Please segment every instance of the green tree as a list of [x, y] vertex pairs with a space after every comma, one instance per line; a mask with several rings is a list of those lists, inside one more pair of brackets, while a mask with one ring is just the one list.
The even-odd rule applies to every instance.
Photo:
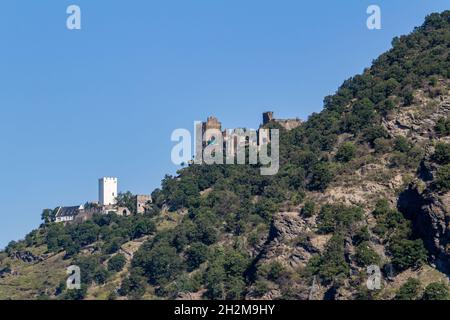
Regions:
[[361, 266], [367, 266], [379, 263], [381, 259], [371, 246], [369, 242], [361, 242], [356, 248], [356, 259], [357, 263]]
[[436, 124], [435, 130], [439, 135], [444, 136], [450, 135], [450, 119], [446, 118], [439, 118]]
[[315, 212], [315, 203], [312, 201], [306, 201], [301, 211], [301, 215], [306, 218], [308, 218], [314, 216]]
[[94, 281], [98, 284], [105, 284], [110, 274], [109, 275], [109, 271], [102, 267], [98, 267], [93, 276]]
[[148, 217], [144, 216], [139, 216], [133, 223], [132, 229], [131, 236], [132, 239], [136, 239], [141, 237], [145, 235], [149, 235], [156, 231], [156, 226], [154, 222]]
[[408, 278], [408, 279], [400, 288], [397, 293], [395, 297], [396, 300], [416, 300], [420, 292], [420, 287], [421, 285], [419, 280], [412, 278]]
[[438, 169], [438, 171], [436, 177], [436, 186], [437, 186], [439, 190], [446, 192], [446, 191], [450, 190], [450, 164], [447, 164]]
[[136, 202], [136, 197], [129, 191], [123, 193], [119, 193], [116, 200], [118, 206], [128, 208], [132, 214], [136, 214], [137, 213]]
[[202, 263], [206, 261], [207, 258], [208, 248], [205, 244], [198, 242], [196, 242], [191, 245], [189, 249], [186, 250], [186, 254], [188, 269], [190, 271], [192, 271], [199, 267]]
[[353, 159], [356, 155], [356, 147], [353, 143], [349, 142], [344, 142], [339, 148], [336, 155], [336, 160], [340, 162], [348, 162]]
[[133, 299], [139, 299], [145, 294], [146, 280], [143, 276], [139, 274], [139, 272], [132, 270], [129, 277], [123, 280], [121, 286], [118, 291], [119, 295], [124, 296], [128, 296]]
[[429, 284], [425, 289], [422, 299], [425, 300], [448, 300], [450, 299], [448, 286], [444, 283], [439, 282], [436, 282]]
[[449, 164], [450, 162], [450, 144], [446, 143], [438, 143], [436, 146], [434, 155], [433, 156], [433, 160], [437, 163], [443, 165]]
[[122, 271], [126, 263], [126, 259], [124, 255], [122, 254], [116, 254], [118, 255], [114, 255], [108, 262], [108, 271], [117, 272], [118, 272]]
[[332, 166], [330, 164], [326, 163], [319, 163], [313, 167], [311, 174], [311, 179], [308, 185], [311, 190], [313, 190], [324, 191], [332, 180], [333, 180], [334, 176], [334, 170]]
[[422, 239], [412, 240], [403, 239], [394, 242], [390, 247], [390, 251], [393, 257], [392, 261], [395, 266], [400, 270], [404, 270], [409, 268], [413, 268], [422, 266], [427, 260], [427, 252], [425, 248]]
[[340, 234], [334, 234], [327, 244], [324, 253], [315, 255], [309, 260], [304, 272], [305, 276], [319, 275], [320, 279], [327, 284], [330, 283], [337, 278], [343, 277], [347, 277], [350, 270], [350, 268], [345, 258], [344, 237]]
[[399, 152], [404, 153], [408, 152], [410, 150], [411, 146], [409, 142], [406, 138], [402, 136], [399, 136], [395, 138], [394, 143], [394, 150]]
[[42, 221], [46, 224], [53, 222], [57, 219], [56, 218], [57, 209], [44, 209], [42, 212], [41, 217]]
[[177, 253], [176, 249], [165, 242], [161, 242], [156, 245], [149, 251], [138, 251], [133, 262], [135, 266], [141, 267], [151, 283], [155, 285], [164, 285], [175, 278], [181, 271], [183, 267], [183, 261]]

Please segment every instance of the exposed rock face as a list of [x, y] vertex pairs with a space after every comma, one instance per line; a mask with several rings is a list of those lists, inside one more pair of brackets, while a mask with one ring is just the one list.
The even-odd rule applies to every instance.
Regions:
[[434, 127], [439, 118], [444, 117], [448, 117], [450, 113], [450, 98], [447, 96], [441, 96], [438, 101], [424, 97], [423, 93], [420, 92], [415, 98], [417, 102], [412, 106], [399, 108], [397, 112], [389, 119], [383, 120], [383, 125], [392, 137], [398, 136], [411, 137], [413, 141], [428, 141], [429, 139], [434, 137]]
[[311, 240], [307, 235], [312, 232], [306, 221], [299, 216], [298, 212], [283, 212], [278, 214], [277, 213], [271, 228], [271, 240], [264, 249], [265, 253], [263, 259], [279, 261], [287, 266], [292, 268], [303, 267], [310, 258], [312, 254], [318, 252], [318, 249], [313, 246]]
[[[432, 261], [440, 271], [449, 274], [450, 270], [450, 217], [449, 213], [450, 203], [450, 193], [439, 195], [434, 192], [431, 183], [437, 168], [432, 162], [426, 160], [421, 163], [417, 175], [424, 187], [420, 187], [413, 183], [404, 191], [400, 194], [397, 204], [398, 209], [413, 223], [413, 231], [417, 237], [422, 238], [431, 256]], [[414, 99], [418, 102], [413, 106], [401, 108], [389, 119], [385, 120], [383, 124], [392, 137], [401, 136], [407, 137], [411, 141], [423, 145], [429, 159], [434, 152], [434, 146], [430, 141], [437, 139], [449, 143], [449, 137], [437, 138], [435, 127], [439, 118], [448, 118], [450, 114], [450, 98], [447, 94], [442, 96], [437, 100], [429, 99], [419, 92]]]
[[2, 278], [6, 276], [7, 275], [12, 273], [12, 270], [7, 266], [0, 269], [0, 278]]
[[[327, 239], [315, 239], [322, 236], [317, 236], [312, 233], [311, 225], [312, 221], [309, 221], [300, 217], [298, 212], [281, 212], [275, 215], [270, 231], [270, 235], [257, 258], [255, 259], [256, 265], [277, 262], [281, 263], [287, 270], [296, 271], [305, 266], [313, 254], [319, 252], [323, 244], [327, 242]], [[268, 289], [264, 296], [255, 297], [251, 289], [246, 298], [251, 299], [258, 298], [256, 299], [270, 300], [277, 299], [282, 296], [282, 291], [276, 286]], [[290, 285], [292, 290], [296, 292], [296, 299], [303, 300], [307, 300], [309, 289], [304, 283], [297, 283], [291, 282]]]
[[450, 217], [448, 209], [448, 204], [450, 201], [450, 192], [441, 196], [431, 193], [426, 192], [422, 195], [419, 195], [418, 200], [412, 199], [412, 205], [421, 205], [411, 210], [413, 214], [412, 219], [415, 233], [424, 240], [424, 242], [431, 255], [431, 257], [437, 268], [446, 274], [450, 274]]
[[46, 255], [36, 256], [30, 252], [28, 251], [17, 251], [11, 254], [11, 258], [18, 260], [20, 260], [27, 263], [32, 263], [44, 261], [47, 257]]

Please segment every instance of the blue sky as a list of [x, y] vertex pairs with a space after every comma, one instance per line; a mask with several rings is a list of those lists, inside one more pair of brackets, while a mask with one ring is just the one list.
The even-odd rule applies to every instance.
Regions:
[[[321, 110], [324, 96], [333, 93], [344, 80], [368, 67], [373, 59], [389, 48], [392, 37], [411, 32], [429, 13], [450, 9], [450, 2], [441, 0], [391, 0], [381, 1], [347, 0], [343, 1], [253, 0], [134, 0], [130, 1], [90, 0], [49, 0], [43, 1], [3, 0], [0, 10], [0, 179], [2, 186], [0, 194], [0, 248], [12, 240], [17, 240], [39, 225], [41, 209], [61, 205], [74, 205], [97, 199], [97, 179], [102, 176], [118, 176], [121, 191], [130, 190], [135, 193], [150, 193], [167, 173], [174, 173], [176, 168], [170, 161], [171, 132], [178, 127], [193, 130], [193, 122], [215, 114], [226, 127], [258, 127], [262, 111], [273, 110], [278, 117], [305, 117]], [[80, 5], [82, 12], [82, 31], [69, 31], [66, 27], [66, 7], [71, 4]], [[371, 4], [378, 4], [382, 11], [382, 30], [369, 31], [366, 27], [366, 9]]]

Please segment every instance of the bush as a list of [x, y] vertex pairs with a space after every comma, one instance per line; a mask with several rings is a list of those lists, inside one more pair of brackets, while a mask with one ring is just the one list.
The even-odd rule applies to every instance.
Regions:
[[122, 243], [123, 242], [121, 238], [115, 238], [106, 242], [102, 247], [102, 252], [106, 253], [107, 254], [113, 254], [117, 252], [119, 250]]
[[329, 282], [333, 280], [336, 276], [342, 276], [346, 277], [350, 269], [345, 259], [344, 238], [339, 235], [334, 235], [329, 241], [326, 246], [326, 249], [320, 261], [319, 275], [325, 282]]
[[448, 286], [446, 284], [442, 283], [435, 282], [428, 285], [425, 290], [422, 299], [425, 300], [448, 300], [450, 299]]
[[450, 144], [446, 143], [438, 143], [436, 146], [434, 155], [433, 156], [433, 160], [437, 163], [443, 165], [449, 164], [450, 162]]
[[401, 167], [401, 166], [412, 169], [417, 168], [424, 155], [424, 151], [420, 148], [415, 146], [416, 147], [409, 148], [407, 152], [403, 152], [397, 151], [393, 152], [391, 159], [392, 165], [396, 167]]
[[400, 288], [397, 293], [395, 297], [396, 300], [415, 300], [418, 296], [420, 292], [420, 281], [416, 279], [412, 278], [409, 278]]
[[275, 281], [279, 279], [282, 274], [284, 270], [284, 268], [281, 263], [277, 262], [274, 262], [270, 264], [270, 268], [267, 276], [268, 280]]
[[374, 125], [364, 130], [363, 135], [365, 141], [369, 142], [369, 143], [373, 148], [376, 140], [389, 138], [389, 136], [388, 132], [380, 125]]
[[101, 267], [97, 269], [94, 275], [94, 279], [97, 284], [105, 284], [110, 274], [109, 273], [105, 268]]
[[131, 239], [136, 239], [146, 235], [149, 235], [156, 231], [156, 226], [154, 222], [150, 220], [150, 218], [143, 216], [139, 216], [133, 223], [131, 234]]
[[257, 280], [255, 283], [253, 292], [256, 297], [261, 297], [268, 292], [269, 288], [267, 282], [264, 280]]
[[133, 267], [138, 267], [142, 268], [144, 273], [148, 278], [151, 284], [158, 285], [164, 285], [174, 279], [181, 271], [183, 267], [183, 261], [177, 253], [176, 249], [165, 242], [156, 243], [148, 252], [145, 247], [140, 249], [136, 254], [133, 261]]
[[188, 270], [192, 271], [198, 268], [202, 263], [206, 261], [207, 258], [208, 248], [205, 244], [197, 242], [197, 243], [192, 244], [190, 248], [186, 250], [186, 254]]
[[447, 165], [440, 167], [436, 175], [436, 185], [438, 189], [445, 192], [449, 190], [450, 190], [450, 164], [447, 164]]
[[349, 142], [345, 142], [347, 143], [344, 143], [340, 146], [336, 155], [336, 160], [340, 162], [348, 162], [354, 158], [356, 154], [356, 147], [353, 143]]
[[208, 267], [205, 272], [204, 277], [204, 282], [207, 289], [207, 296], [212, 299], [242, 299], [245, 287], [245, 279], [244, 274], [249, 266], [249, 257], [245, 254], [236, 250], [226, 250], [221, 247], [219, 247], [211, 256]]
[[66, 291], [63, 297], [64, 300], [83, 300], [85, 297], [87, 293], [87, 286], [83, 284], [81, 285], [81, 289], [77, 290], [66, 290]]
[[120, 272], [124, 267], [126, 263], [126, 259], [124, 255], [122, 254], [118, 254], [114, 256], [108, 261], [108, 269], [109, 271]]
[[124, 279], [122, 282], [121, 286], [118, 291], [119, 295], [124, 296], [128, 296], [132, 298], [133, 299], [138, 299], [144, 295], [145, 291], [145, 287], [146, 281], [145, 277], [142, 276], [136, 272], [133, 271], [128, 278]]
[[427, 260], [427, 252], [425, 248], [421, 239], [413, 240], [408, 240], [404, 239], [394, 242], [390, 247], [390, 251], [393, 257], [392, 261], [394, 265], [400, 270], [405, 270], [409, 268], [414, 268], [422, 266]]
[[363, 210], [361, 208], [353, 206], [337, 205], [323, 205], [318, 216], [318, 229], [319, 233], [325, 234], [330, 233], [337, 231], [345, 231], [355, 223], [363, 218], [364, 214]]
[[98, 256], [94, 255], [90, 256], [81, 256], [76, 258], [73, 265], [77, 265], [80, 269], [81, 273], [81, 279], [82, 283], [86, 285], [90, 285], [93, 280], [98, 280], [95, 278], [102, 278], [98, 275], [101, 273], [100, 270], [103, 269], [100, 263]]
[[450, 120], [446, 118], [439, 118], [436, 124], [435, 130], [439, 135], [444, 136], [450, 135]]
[[329, 183], [333, 180], [334, 176], [334, 172], [333, 168], [330, 164], [326, 163], [320, 163], [316, 165], [315, 165], [312, 170], [312, 177], [310, 182], [308, 186], [311, 190], [324, 191], [327, 187]]
[[363, 267], [379, 263], [381, 259], [371, 246], [369, 242], [361, 242], [356, 248], [356, 261], [359, 265]]
[[384, 154], [391, 151], [392, 145], [392, 144], [391, 140], [382, 138], [379, 138], [374, 141], [374, 148], [376, 153], [380, 154]]
[[396, 137], [394, 141], [394, 150], [399, 152], [404, 153], [408, 152], [410, 150], [411, 146], [409, 142], [405, 137], [401, 136], [397, 137]]
[[407, 92], [404, 96], [404, 104], [405, 106], [409, 106], [413, 104], [415, 100], [414, 97], [414, 96], [411, 92]]
[[303, 208], [302, 207], [301, 213], [303, 217], [308, 218], [314, 216], [315, 212], [315, 203], [311, 201], [306, 201]]

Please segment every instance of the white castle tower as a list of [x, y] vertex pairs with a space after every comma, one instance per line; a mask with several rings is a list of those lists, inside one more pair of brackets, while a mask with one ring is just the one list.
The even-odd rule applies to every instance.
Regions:
[[99, 201], [100, 205], [105, 206], [114, 205], [116, 204], [116, 200], [118, 193], [118, 182], [117, 178], [113, 177], [104, 177], [100, 179], [99, 180]]

